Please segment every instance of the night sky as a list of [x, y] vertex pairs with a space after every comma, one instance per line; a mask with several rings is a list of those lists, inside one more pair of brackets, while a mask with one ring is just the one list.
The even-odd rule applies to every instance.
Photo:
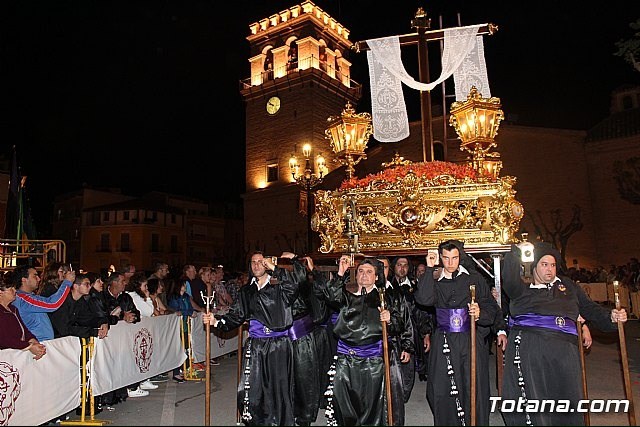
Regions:
[[[249, 24], [301, 2], [289, 1], [92, 1], [12, 1], [4, 2], [0, 12], [2, 100], [4, 104], [0, 147], [7, 156], [15, 143], [22, 174], [28, 176], [27, 187], [32, 212], [41, 235], [48, 231], [54, 195], [79, 189], [84, 183], [93, 187], [120, 187], [125, 194], [135, 195], [156, 189], [208, 200], [238, 201], [244, 189], [244, 107], [237, 82], [249, 77]], [[500, 31], [483, 39], [492, 95], [501, 98], [507, 119], [525, 125], [587, 130], [608, 115], [611, 91], [623, 84], [640, 84], [640, 74], [615, 54], [615, 41], [633, 36], [628, 24], [640, 17], [640, 2], [615, 0], [592, 6], [576, 1], [499, 2], [459, 1], [369, 1], [361, 0], [319, 1], [314, 2], [351, 31], [351, 41], [411, 33], [410, 21], [420, 5], [432, 19], [432, 28], [439, 28], [439, 15], [445, 27], [456, 27], [458, 11], [463, 25], [497, 23]], [[351, 54], [352, 78], [369, 88], [365, 53]], [[420, 117], [417, 93], [404, 86], [411, 121]], [[416, 48], [406, 48], [402, 55], [408, 72], [417, 78]], [[431, 43], [431, 79], [439, 76], [439, 45]], [[367, 90], [356, 110], [371, 111]], [[440, 88], [434, 91], [434, 102], [439, 99]]]

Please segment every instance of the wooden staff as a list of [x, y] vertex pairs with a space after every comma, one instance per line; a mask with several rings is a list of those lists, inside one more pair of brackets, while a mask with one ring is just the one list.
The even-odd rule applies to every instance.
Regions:
[[[471, 315], [471, 358], [470, 365], [471, 363], [470, 378], [470, 402], [471, 406], [470, 413], [470, 426], [476, 426], [476, 336], [475, 315]], [[475, 285], [470, 285], [469, 287], [471, 295], [471, 304], [475, 304]]]
[[[576, 321], [579, 349], [582, 374], [583, 399], [588, 399], [587, 379], [586, 374], [585, 353], [583, 344], [582, 325], [579, 319]], [[590, 426], [590, 415], [587, 410], [584, 414], [584, 421], [586, 426]]]
[[[205, 364], [205, 415], [204, 426], [210, 426], [210, 322], [205, 323], [206, 333], [206, 341]], [[210, 314], [210, 303], [213, 298], [213, 295], [211, 295], [211, 285], [207, 283], [207, 293], [206, 298], [203, 297], [206, 303], [206, 314]], [[202, 297], [202, 290], [201, 295]]]
[[[385, 386], [388, 416], [387, 417], [388, 421], [387, 426], [394, 426], [393, 420], [391, 387], [390, 370], [388, 349], [387, 326], [386, 322], [382, 321], [382, 331], [383, 353], [385, 373]], [[385, 293], [384, 286], [378, 288], [379, 292], [381, 308], [382, 310], [386, 309]]]
[[[500, 261], [502, 257], [500, 254], [492, 254], [493, 263], [494, 279], [495, 288], [498, 295], [496, 301], [499, 307], [502, 308], [501, 285], [501, 270]], [[502, 388], [502, 382], [504, 366], [504, 352], [501, 346], [500, 346], [496, 340], [496, 379], [498, 396], [501, 396]]]
[[[617, 323], [618, 327], [620, 349], [626, 397], [629, 402], [629, 410], [628, 415], [629, 421], [629, 425], [635, 426], [636, 424], [632, 387], [630, 378], [624, 327], [624, 323], [619, 319]], [[620, 310], [621, 306], [618, 290], [619, 284], [618, 280], [613, 282], [614, 294], [614, 298], [616, 310]]]
[[[242, 372], [243, 352], [243, 333], [246, 323], [244, 323], [238, 327], [238, 335], [237, 358], [237, 383], [236, 390], [238, 389], [240, 382]], [[238, 425], [241, 421], [241, 412], [239, 406], [236, 412], [236, 419]]]

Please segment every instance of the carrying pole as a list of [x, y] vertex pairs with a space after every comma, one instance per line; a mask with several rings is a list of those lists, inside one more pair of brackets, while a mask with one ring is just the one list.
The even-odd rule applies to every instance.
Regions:
[[[470, 426], [476, 426], [476, 324], [475, 326], [476, 316], [472, 314], [471, 319], [470, 333], [471, 345], [471, 358], [470, 362], [471, 366], [470, 371], [470, 403], [471, 407], [470, 416]], [[475, 285], [470, 285], [471, 300], [471, 304], [475, 304]]]
[[[244, 323], [239, 326], [238, 331], [238, 335], [237, 358], [237, 382], [236, 389], [238, 389], [240, 383], [242, 371], [243, 350], [243, 338], [245, 323]], [[241, 419], [241, 412], [238, 406], [236, 413], [236, 423], [240, 425]]]
[[[585, 353], [583, 344], [582, 323], [578, 320], [576, 321], [578, 340], [579, 352], [580, 356], [581, 368], [582, 379], [583, 395], [583, 399], [588, 399], [587, 379], [586, 374]], [[588, 410], [584, 414], [584, 421], [586, 426], [590, 426], [590, 416]]]
[[[630, 377], [627, 353], [624, 325], [622, 321], [618, 320], [617, 324], [618, 326], [620, 351], [626, 397], [629, 402], [629, 408], [628, 417], [630, 426], [635, 426], [636, 424], [635, 412], [634, 408], [632, 387]], [[620, 310], [621, 307], [618, 289], [619, 285], [619, 281], [613, 281], [614, 293], [614, 298], [616, 310]]]
[[[383, 352], [385, 376], [385, 388], [387, 404], [387, 419], [388, 421], [387, 425], [392, 426], [394, 425], [393, 420], [393, 416], [392, 395], [391, 390], [390, 367], [389, 363], [388, 342], [387, 327], [386, 322], [382, 321], [382, 332]], [[379, 292], [381, 309], [385, 311], [386, 307], [385, 294], [384, 287], [378, 288]]]
[[[210, 322], [207, 322], [205, 326], [206, 330], [206, 341], [205, 364], [205, 415], [204, 426], [210, 426], [210, 372], [211, 368], [210, 359], [211, 346], [210, 331]], [[203, 297], [206, 303], [206, 313], [210, 315], [210, 307], [211, 301], [214, 297], [211, 290], [211, 284], [207, 284], [207, 293], [206, 298]], [[202, 297], [202, 290], [201, 295]]]

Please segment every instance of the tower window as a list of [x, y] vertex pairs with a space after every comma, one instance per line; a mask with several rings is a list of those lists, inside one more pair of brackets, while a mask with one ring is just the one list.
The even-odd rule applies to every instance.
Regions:
[[267, 164], [266, 168], [267, 182], [274, 182], [278, 181], [278, 165], [277, 163]]

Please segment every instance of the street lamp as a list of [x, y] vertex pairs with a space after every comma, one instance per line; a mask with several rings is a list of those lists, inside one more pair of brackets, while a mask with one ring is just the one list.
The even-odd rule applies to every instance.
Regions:
[[312, 171], [311, 152], [312, 148], [310, 144], [305, 144], [302, 151], [305, 158], [305, 170], [300, 174], [300, 167], [294, 153], [289, 160], [290, 170], [293, 178], [304, 191], [305, 189], [307, 210], [307, 254], [310, 254], [312, 250], [312, 235], [311, 218], [312, 214], [311, 191], [322, 182], [326, 165], [325, 160], [322, 155], [318, 155], [316, 159], [316, 164], [317, 174]]
[[328, 124], [325, 130], [326, 139], [329, 139], [331, 147], [336, 155], [336, 160], [346, 166], [347, 179], [352, 178], [355, 171], [354, 166], [361, 160], [366, 158], [365, 150], [369, 139], [373, 133], [372, 118], [369, 113], [356, 113], [350, 102], [347, 103], [340, 116], [332, 116], [327, 119]]

